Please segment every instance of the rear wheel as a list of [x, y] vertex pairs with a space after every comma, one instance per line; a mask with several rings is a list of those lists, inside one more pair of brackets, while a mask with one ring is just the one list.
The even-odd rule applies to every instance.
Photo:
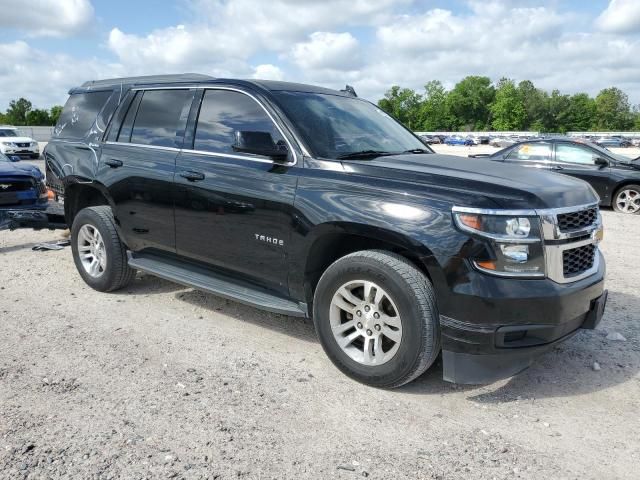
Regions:
[[95, 206], [86, 208], [80, 211], [75, 218], [71, 230], [71, 244], [74, 261], [81, 276], [88, 285], [98, 291], [107, 292], [116, 290], [125, 287], [134, 279], [136, 271], [128, 266], [125, 246], [120, 239], [116, 230], [113, 216], [110, 206]]
[[630, 214], [640, 214], [640, 185], [625, 185], [616, 192], [612, 204], [613, 209], [618, 212]]
[[404, 258], [389, 252], [372, 250], [353, 253], [338, 260], [328, 268], [319, 281], [314, 298], [314, 324], [324, 350], [335, 365], [345, 374], [363, 383], [377, 387], [394, 388], [409, 382], [423, 373], [436, 359], [440, 349], [440, 337], [438, 313], [433, 288], [426, 276]]

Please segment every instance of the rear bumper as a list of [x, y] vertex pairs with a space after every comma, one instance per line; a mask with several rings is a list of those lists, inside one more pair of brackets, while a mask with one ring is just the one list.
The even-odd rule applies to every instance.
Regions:
[[[605, 264], [601, 257], [600, 266], [596, 274], [575, 283], [561, 285], [549, 280], [531, 280], [521, 286], [522, 281], [514, 281], [509, 294], [506, 298], [485, 298], [480, 308], [475, 295], [457, 295], [458, 312], [468, 314], [464, 319], [441, 315], [444, 379], [455, 383], [472, 384], [488, 383], [515, 375], [530, 366], [536, 358], [557, 344], [568, 339], [581, 329], [594, 329], [601, 320], [607, 300], [607, 293], [604, 289]], [[483, 292], [502, 292], [504, 285], [494, 289], [488, 287]], [[483, 281], [501, 283], [505, 280], [484, 277]], [[469, 310], [465, 310], [465, 301]]]

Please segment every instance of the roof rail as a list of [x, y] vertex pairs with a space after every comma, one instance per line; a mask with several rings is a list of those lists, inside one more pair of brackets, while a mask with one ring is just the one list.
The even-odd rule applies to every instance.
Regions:
[[215, 78], [207, 75], [192, 73], [187, 73], [183, 74], [157, 75], [146, 76], [128, 77], [95, 80], [87, 81], [81, 85], [81, 88], [88, 88], [108, 86], [123, 84], [150, 84], [159, 83], [182, 82], [192, 82], [208, 80], [214, 80]]

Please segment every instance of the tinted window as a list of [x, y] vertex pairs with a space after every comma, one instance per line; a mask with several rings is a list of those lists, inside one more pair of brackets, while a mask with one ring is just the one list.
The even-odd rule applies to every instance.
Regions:
[[590, 150], [586, 148], [572, 145], [560, 144], [556, 144], [556, 160], [560, 162], [587, 165], [594, 165], [594, 159], [596, 155]]
[[149, 90], [144, 92], [137, 113], [131, 135], [131, 143], [148, 145], [181, 148], [189, 110], [193, 94], [191, 90]]
[[214, 152], [233, 153], [233, 146], [235, 142], [235, 131], [265, 132], [270, 134], [275, 144], [284, 144], [284, 139], [273, 122], [259, 104], [247, 95], [238, 92], [222, 90], [206, 90], [201, 107], [195, 135], [194, 149]]
[[525, 161], [549, 161], [551, 158], [551, 145], [548, 143], [526, 143], [515, 147], [507, 156], [508, 160]]
[[108, 99], [111, 95], [111, 91], [96, 92], [77, 94], [72, 94], [67, 101], [64, 107], [54, 131], [54, 136], [77, 139], [82, 138], [86, 135], [96, 119], [98, 114]]

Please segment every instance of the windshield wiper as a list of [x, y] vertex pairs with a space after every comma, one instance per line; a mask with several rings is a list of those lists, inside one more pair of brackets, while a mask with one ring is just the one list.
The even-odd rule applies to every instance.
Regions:
[[343, 159], [359, 159], [374, 158], [382, 156], [397, 155], [397, 152], [393, 152], [372, 150], [364, 150], [362, 151], [352, 152], [339, 155], [335, 158], [342, 160]]
[[430, 150], [420, 148], [416, 148], [414, 149], [406, 150], [401, 153], [405, 154], [409, 153], [414, 154], [429, 154], [434, 153]]

